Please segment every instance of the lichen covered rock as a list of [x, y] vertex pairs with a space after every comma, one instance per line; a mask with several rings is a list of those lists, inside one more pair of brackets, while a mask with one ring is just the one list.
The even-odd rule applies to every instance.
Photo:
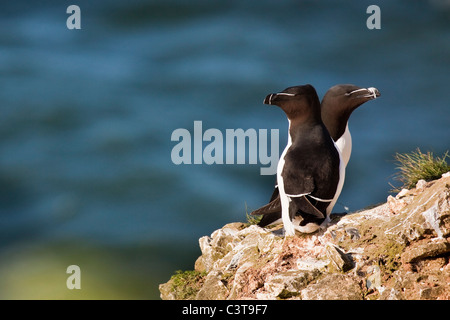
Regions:
[[343, 216], [334, 216], [326, 229], [312, 234], [298, 234], [294, 237], [280, 237], [275, 229], [264, 229], [254, 225], [249, 226], [243, 223], [230, 223], [199, 240], [202, 255], [196, 260], [194, 273], [198, 276], [194, 282], [171, 279], [168, 283], [160, 285], [161, 299], [396, 299], [450, 299], [450, 177], [447, 173], [441, 179], [430, 182], [419, 181], [415, 189], [405, 189], [395, 196], [389, 196], [386, 203], [372, 208]]

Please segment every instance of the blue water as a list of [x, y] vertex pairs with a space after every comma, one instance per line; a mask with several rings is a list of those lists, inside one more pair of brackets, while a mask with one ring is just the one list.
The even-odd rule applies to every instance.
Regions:
[[[178, 269], [191, 269], [199, 253], [197, 239], [230, 222], [245, 220], [246, 207], [254, 209], [266, 203], [271, 194], [275, 177], [259, 175], [261, 165], [174, 165], [171, 160], [171, 133], [179, 127], [193, 132], [194, 120], [202, 121], [203, 129], [280, 129], [280, 153], [287, 140], [287, 121], [281, 110], [263, 105], [262, 101], [267, 94], [294, 85], [312, 83], [321, 97], [332, 84], [348, 83], [379, 88], [381, 97], [358, 108], [349, 120], [354, 145], [345, 183], [336, 211], [343, 211], [344, 204], [354, 211], [386, 200], [396, 171], [392, 156], [397, 152], [408, 152], [418, 148], [441, 155], [450, 148], [450, 94], [450, 6], [448, 1], [310, 1], [115, 1], [10, 1], [0, 5], [0, 299], [39, 298], [159, 299], [158, 284], [164, 282]], [[80, 265], [82, 290], [68, 290], [66, 268], [73, 264]], [[66, 9], [72, 3], [81, 7], [81, 30], [68, 30]], [[381, 30], [368, 30], [366, 9], [372, 3], [381, 7]]]

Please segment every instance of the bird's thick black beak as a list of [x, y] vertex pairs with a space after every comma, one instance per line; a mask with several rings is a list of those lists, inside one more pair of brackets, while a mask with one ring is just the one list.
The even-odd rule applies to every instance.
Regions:
[[263, 102], [265, 104], [272, 105], [272, 100], [275, 95], [276, 97], [276, 94], [274, 93], [270, 93], [272, 94], [267, 95]]
[[265, 104], [272, 105], [276, 104], [275, 102], [278, 100], [283, 98], [294, 97], [296, 96], [296, 94], [290, 93], [281, 92], [279, 93], [272, 93], [266, 96], [263, 103]]
[[378, 89], [374, 87], [370, 87], [366, 89], [367, 91], [367, 92], [364, 96], [364, 97], [369, 98], [375, 99], [381, 96], [381, 95]]

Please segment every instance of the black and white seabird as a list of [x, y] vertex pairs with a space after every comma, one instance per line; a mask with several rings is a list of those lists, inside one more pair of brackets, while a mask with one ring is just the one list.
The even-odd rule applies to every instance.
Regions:
[[327, 91], [322, 100], [321, 107], [321, 113], [322, 119], [329, 132], [342, 154], [345, 165], [346, 167], [350, 158], [352, 147], [352, 141], [348, 125], [348, 121], [350, 116], [354, 110], [366, 102], [375, 99], [380, 96], [380, 92], [375, 87], [363, 88], [350, 84], [341, 84], [332, 87]]
[[[367, 101], [375, 99], [380, 96], [380, 92], [375, 87], [363, 88], [350, 84], [340, 84], [330, 88], [322, 99], [321, 108], [321, 117], [330, 134], [339, 150], [342, 160], [342, 164], [340, 179], [335, 197], [329, 204], [326, 211], [328, 220], [332, 210], [341, 192], [345, 178], [345, 170], [350, 158], [352, 147], [352, 142], [348, 124], [349, 117], [354, 110]], [[276, 186], [269, 203], [261, 208], [254, 211], [250, 214], [257, 215], [264, 215], [258, 225], [262, 227], [272, 224], [277, 223], [281, 220], [281, 206], [279, 198], [279, 191]]]
[[[306, 233], [315, 232], [327, 216], [326, 209], [334, 198], [337, 191], [340, 178], [341, 161], [339, 152], [327, 129], [321, 120], [320, 101], [314, 88], [310, 85], [290, 87], [279, 93], [270, 94], [265, 98], [264, 103], [279, 106], [286, 114], [289, 122], [288, 143], [281, 156], [277, 167], [278, 195], [278, 202], [281, 207], [281, 216], [286, 236], [293, 236], [296, 230]], [[295, 227], [291, 220], [295, 217], [301, 221]]]

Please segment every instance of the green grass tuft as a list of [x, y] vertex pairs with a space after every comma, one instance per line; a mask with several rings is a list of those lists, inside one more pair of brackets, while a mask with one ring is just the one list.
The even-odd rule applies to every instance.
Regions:
[[246, 214], [246, 218], [247, 222], [245, 222], [249, 225], [257, 225], [259, 223], [263, 216], [261, 215], [256, 216], [248, 214]]
[[251, 225], [256, 225], [259, 223], [263, 216], [261, 215], [252, 215], [248, 213], [249, 209], [247, 206], [246, 202], [245, 204], [245, 208], [246, 220], [246, 224], [250, 226]]
[[172, 290], [176, 297], [176, 299], [194, 299], [196, 295], [200, 289], [204, 281], [205, 275], [206, 277], [206, 272], [198, 272], [194, 270], [190, 270], [186, 271], [177, 270], [175, 274], [171, 277], [172, 285]]
[[396, 153], [394, 157], [395, 160], [398, 164], [398, 173], [394, 175], [394, 179], [401, 182], [404, 185], [391, 191], [398, 192], [404, 188], [410, 189], [414, 187], [418, 181], [422, 179], [426, 181], [434, 180], [440, 178], [442, 174], [450, 171], [450, 165], [447, 164], [446, 160], [449, 156], [449, 150], [441, 157], [435, 157], [432, 152], [422, 153], [418, 147], [416, 150], [409, 153], [399, 154], [401, 153]]

